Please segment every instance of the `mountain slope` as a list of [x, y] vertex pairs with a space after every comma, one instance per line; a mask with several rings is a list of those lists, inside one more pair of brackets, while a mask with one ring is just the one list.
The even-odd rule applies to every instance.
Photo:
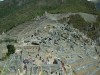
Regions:
[[7, 2], [3, 3], [5, 5], [1, 6], [0, 11], [0, 33], [5, 32], [9, 30], [15, 26], [16, 26], [35, 17], [38, 15], [40, 15], [44, 13], [46, 11], [50, 12], [51, 13], [56, 13], [71, 12], [94, 12], [94, 5], [86, 0], [82, 1], [83, 0], [62, 0], [64, 1], [60, 0], [51, 0], [53, 1], [49, 0], [26, 0], [29, 2], [23, 3], [24, 4], [20, 6], [16, 6], [17, 3], [16, 2], [17, 1], [19, 0], [12, 0], [15, 1], [15, 3], [13, 2], [9, 2], [11, 3]]

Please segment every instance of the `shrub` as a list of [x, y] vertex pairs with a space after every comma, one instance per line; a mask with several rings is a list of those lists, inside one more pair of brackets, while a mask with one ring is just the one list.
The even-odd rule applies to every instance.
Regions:
[[8, 56], [11, 54], [15, 53], [15, 49], [14, 45], [7, 45], [8, 52], [7, 55]]

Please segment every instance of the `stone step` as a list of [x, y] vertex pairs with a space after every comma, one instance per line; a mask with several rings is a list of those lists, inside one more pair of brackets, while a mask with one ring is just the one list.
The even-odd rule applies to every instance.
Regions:
[[83, 65], [90, 64], [90, 63], [98, 61], [98, 59], [94, 59], [94, 61], [92, 58], [91, 60], [85, 61], [80, 63], [80, 65]]
[[[98, 71], [100, 70], [100, 66], [98, 67], [91, 72], [88, 72], [83, 75], [93, 75]], [[99, 73], [99, 75], [100, 75], [100, 74]]]
[[77, 75], [82, 75], [88, 71], [86, 70], [83, 69], [79, 70], [75, 72], [76, 74]]
[[94, 66], [87, 69], [81, 69], [77, 71], [76, 70], [76, 75], [83, 75], [87, 72], [91, 72], [98, 67], [97, 66], [97, 65]]
[[100, 69], [94, 74], [95, 75], [100, 75]]
[[[90, 57], [86, 56], [82, 58], [77, 57], [79, 58], [75, 57], [77, 58], [67, 58], [66, 57], [66, 61], [68, 60], [70, 62], [69, 63], [70, 64], [73, 64], [74, 62], [79, 63], [81, 63], [89, 61], [94, 60], [93, 58], [88, 58]], [[71, 62], [70, 63], [71, 60], [72, 59], [73, 60], [74, 59], [76, 61]], [[68, 62], [66, 62], [64, 63], [67, 63], [68, 65]], [[70, 59], [70, 61], [69, 60], [68, 59]]]
[[99, 64], [100, 61], [96, 60], [96, 61], [89, 62], [82, 65], [79, 65], [71, 68], [75, 71], [77, 71], [81, 69], [87, 69], [98, 64]]
[[[91, 69], [89, 69], [89, 74], [92, 75], [96, 74], [97, 75], [98, 74], [98, 75], [100, 75], [100, 73], [98, 74], [97, 72], [100, 70], [100, 63], [98, 64], [95, 67], [93, 67]], [[96, 74], [97, 73], [97, 74]]]

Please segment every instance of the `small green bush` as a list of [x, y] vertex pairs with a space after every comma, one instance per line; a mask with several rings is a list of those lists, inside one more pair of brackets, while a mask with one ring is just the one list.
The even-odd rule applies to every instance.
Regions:
[[8, 56], [11, 54], [15, 53], [15, 49], [14, 45], [7, 45], [8, 52], [7, 55]]

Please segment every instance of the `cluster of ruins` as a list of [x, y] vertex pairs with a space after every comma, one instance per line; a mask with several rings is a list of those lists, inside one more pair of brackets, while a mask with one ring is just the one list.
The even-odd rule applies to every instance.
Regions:
[[[77, 29], [73, 28], [73, 26], [68, 24], [69, 23], [64, 23], [62, 24], [57, 21], [57, 18], [55, 21], [55, 18], [51, 16], [46, 13], [44, 16], [40, 17], [39, 16], [35, 19], [34, 23], [30, 23], [32, 24], [25, 29], [25, 30], [20, 32], [17, 37], [18, 39], [18, 43], [16, 47], [16, 53], [10, 56], [8, 61], [7, 64], [9, 63], [10, 65], [6, 75], [98, 75], [98, 73], [100, 74], [100, 53], [97, 47], [95, 42], [82, 33]], [[90, 70], [91, 66], [93, 69], [93, 71]], [[37, 25], [35, 28], [34, 25]], [[10, 63], [8, 62], [11, 61]], [[60, 14], [59, 16], [61, 16]], [[23, 35], [20, 35], [21, 34]], [[87, 69], [89, 70], [86, 70]]]

